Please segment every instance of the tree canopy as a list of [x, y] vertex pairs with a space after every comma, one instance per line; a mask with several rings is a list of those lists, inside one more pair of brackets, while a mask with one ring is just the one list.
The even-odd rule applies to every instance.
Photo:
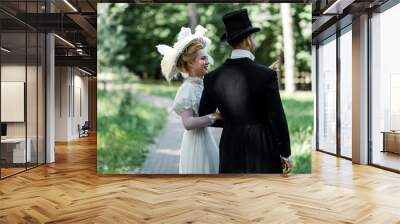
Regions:
[[[125, 68], [129, 71], [141, 77], [146, 77], [160, 79], [160, 62], [162, 57], [157, 51], [155, 46], [159, 44], [173, 45], [182, 26], [190, 27], [188, 4], [136, 4], [114, 3], [99, 4], [98, 17], [98, 58], [100, 71], [110, 68]], [[220, 42], [219, 38], [224, 32], [224, 25], [221, 18], [225, 13], [242, 8], [247, 8], [253, 25], [262, 29], [255, 36], [257, 46], [256, 61], [265, 65], [269, 65], [282, 55], [282, 24], [279, 4], [261, 3], [231, 3], [227, 4], [196, 4], [197, 22], [208, 29], [208, 36], [212, 42], [210, 53], [216, 62], [212, 69], [224, 62], [230, 53], [231, 49], [227, 43]], [[290, 4], [293, 18], [293, 31], [295, 46], [295, 72], [310, 74], [311, 69], [311, 6], [307, 4]]]

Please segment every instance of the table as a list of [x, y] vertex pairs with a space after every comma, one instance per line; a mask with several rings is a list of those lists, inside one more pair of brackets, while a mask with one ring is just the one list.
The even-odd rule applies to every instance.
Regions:
[[30, 138], [27, 138], [27, 149], [25, 152], [25, 138], [7, 138], [5, 139], [1, 139], [1, 153], [2, 159], [6, 159], [6, 163], [22, 163], [31, 162], [31, 148], [32, 142]]
[[380, 132], [383, 133], [383, 148], [382, 152], [390, 152], [398, 154], [400, 154], [400, 131], [384, 131]]

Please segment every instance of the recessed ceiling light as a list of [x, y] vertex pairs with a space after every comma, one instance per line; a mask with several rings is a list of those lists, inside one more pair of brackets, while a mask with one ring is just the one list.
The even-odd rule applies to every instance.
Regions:
[[89, 75], [89, 76], [93, 75], [87, 71], [82, 69], [78, 67], [78, 71], [79, 70], [84, 73]]
[[4, 47], [1, 47], [1, 51], [3, 51], [7, 53], [10, 53], [12, 51]]
[[64, 1], [70, 8], [76, 12], [78, 12], [78, 11], [68, 0], [64, 0]]
[[60, 36], [56, 34], [53, 35], [68, 45], [74, 48], [75, 48], [75, 45], [74, 45], [65, 39]]

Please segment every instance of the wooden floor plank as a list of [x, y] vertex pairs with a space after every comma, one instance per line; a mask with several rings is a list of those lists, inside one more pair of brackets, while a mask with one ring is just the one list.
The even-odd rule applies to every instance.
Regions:
[[175, 175], [161, 176], [140, 175], [96, 175], [96, 135], [81, 140], [56, 144], [56, 163], [42, 166], [0, 181], [0, 223], [400, 223], [400, 175], [369, 166], [356, 165], [347, 160], [341, 159], [319, 152], [313, 152], [313, 173], [309, 175], [293, 175], [288, 178], [283, 178], [278, 175], [261, 175], [179, 176]]

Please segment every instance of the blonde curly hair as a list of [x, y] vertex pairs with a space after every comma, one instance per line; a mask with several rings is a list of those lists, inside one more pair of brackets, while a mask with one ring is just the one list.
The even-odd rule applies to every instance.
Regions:
[[197, 53], [200, 50], [205, 48], [205, 44], [201, 41], [197, 40], [195, 40], [186, 48], [180, 56], [178, 60], [176, 65], [179, 71], [180, 70], [182, 72], [188, 73], [188, 64], [196, 59]]

